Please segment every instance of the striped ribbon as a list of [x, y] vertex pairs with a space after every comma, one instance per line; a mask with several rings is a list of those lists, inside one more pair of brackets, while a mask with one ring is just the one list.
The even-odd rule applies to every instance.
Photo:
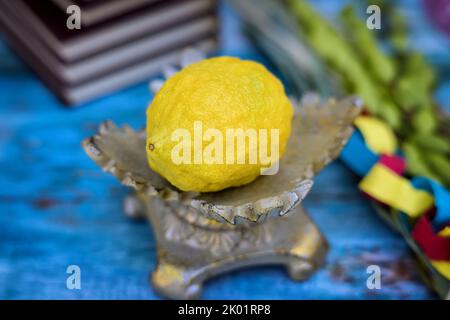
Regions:
[[399, 211], [408, 216], [413, 223], [412, 236], [439, 273], [450, 280], [450, 192], [436, 182], [428, 178], [418, 177], [410, 180], [403, 176], [405, 161], [397, 152], [397, 141], [394, 133], [385, 123], [378, 119], [370, 116], [359, 116], [354, 123], [357, 129], [350, 139], [346, 147], [341, 154], [341, 159], [350, 169], [363, 178], [358, 187], [372, 199]]

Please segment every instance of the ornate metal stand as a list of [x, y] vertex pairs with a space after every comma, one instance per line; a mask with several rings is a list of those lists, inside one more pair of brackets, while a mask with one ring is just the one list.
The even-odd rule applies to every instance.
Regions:
[[128, 199], [130, 214], [146, 214], [153, 227], [158, 245], [158, 268], [153, 272], [152, 281], [155, 289], [164, 296], [180, 299], [188, 299], [197, 298], [200, 294], [203, 282], [214, 275], [242, 267], [265, 264], [282, 264], [286, 266], [289, 274], [294, 280], [303, 280], [309, 277], [322, 262], [327, 249], [327, 245], [325, 240], [300, 206], [294, 209], [290, 215], [248, 227], [224, 225], [203, 217], [190, 208], [173, 203], [169, 204], [157, 198], [139, 200], [133, 196]]
[[199, 296], [204, 281], [212, 276], [238, 268], [263, 264], [284, 264], [294, 280], [305, 280], [320, 266], [327, 250], [326, 241], [304, 211], [299, 205], [311, 188], [313, 175], [338, 155], [351, 133], [353, 120], [360, 112], [359, 102], [352, 97], [337, 102], [332, 99], [322, 104], [316, 96], [310, 95], [304, 98], [294, 117], [292, 133], [285, 154], [280, 163], [279, 172], [272, 176], [262, 176], [250, 184], [218, 192], [201, 194], [181, 192], [148, 167], [145, 150], [145, 131], [136, 132], [127, 126], [120, 128], [108, 121], [101, 126], [98, 134], [84, 141], [83, 145], [87, 153], [99, 166], [115, 175], [123, 184], [133, 187], [137, 193], [126, 200], [126, 213], [132, 216], [146, 216], [152, 224], [158, 245], [158, 265], [152, 276], [152, 284], [158, 292], [169, 298], [191, 299]]

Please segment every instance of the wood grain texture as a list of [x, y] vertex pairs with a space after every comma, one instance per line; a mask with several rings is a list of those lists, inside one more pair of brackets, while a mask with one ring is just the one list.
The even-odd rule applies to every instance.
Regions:
[[[155, 245], [152, 232], [145, 222], [133, 222], [123, 216], [122, 201], [129, 189], [119, 185], [113, 177], [100, 171], [94, 163], [88, 159], [80, 145], [82, 139], [93, 134], [101, 121], [110, 119], [119, 124], [128, 123], [138, 129], [145, 124], [145, 109], [151, 98], [147, 84], [138, 85], [75, 110], [64, 109], [35, 76], [1, 41], [0, 43], [0, 299], [158, 299], [148, 282], [149, 271], [155, 266]], [[403, 240], [381, 221], [356, 189], [357, 178], [338, 162], [334, 162], [316, 178], [314, 189], [305, 201], [305, 207], [331, 243], [326, 265], [308, 281], [301, 283], [291, 281], [282, 267], [269, 267], [237, 271], [217, 278], [206, 285], [203, 297], [221, 299], [370, 299], [374, 298], [397, 299], [423, 299], [436, 297], [421, 281], [411, 254]], [[221, 12], [224, 19], [223, 34], [223, 53], [261, 60], [257, 52], [244, 38], [235, 17], [225, 6]], [[82, 290], [67, 290], [66, 285], [66, 267], [73, 264], [81, 267]], [[372, 264], [380, 265], [382, 272], [382, 290], [368, 290], [366, 268]], [[450, 83], [445, 81], [437, 92], [437, 98], [449, 107]]]

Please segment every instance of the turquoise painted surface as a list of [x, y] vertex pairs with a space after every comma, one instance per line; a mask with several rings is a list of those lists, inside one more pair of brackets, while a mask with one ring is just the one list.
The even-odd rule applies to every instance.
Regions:
[[[0, 41], [0, 299], [154, 299], [158, 297], [148, 284], [148, 275], [155, 265], [155, 244], [152, 232], [147, 224], [129, 221], [122, 215], [122, 200], [129, 190], [119, 185], [114, 178], [100, 171], [86, 156], [80, 146], [82, 139], [95, 133], [98, 124], [105, 119], [111, 119], [119, 124], [128, 123], [137, 128], [143, 126], [145, 109], [151, 98], [146, 84], [140, 84], [75, 110], [65, 109], [4, 43]], [[376, 215], [357, 190], [357, 178], [338, 162], [334, 162], [316, 178], [314, 189], [305, 202], [307, 210], [329, 240], [330, 248], [326, 265], [309, 280], [301, 284], [291, 281], [282, 267], [266, 267], [242, 270], [218, 277], [205, 285], [203, 298], [228, 299], [364, 299], [368, 298], [407, 299], [437, 298], [422, 282], [410, 253], [402, 239], [387, 227]], [[223, 20], [223, 53], [264, 61], [242, 34], [238, 21], [230, 9], [223, 5], [221, 12]], [[382, 290], [368, 290], [366, 286], [366, 267], [376, 263], [382, 268]], [[67, 290], [66, 285], [66, 267], [73, 264], [81, 266], [82, 290]], [[450, 109], [450, 81], [444, 81], [437, 91], [437, 98]]]

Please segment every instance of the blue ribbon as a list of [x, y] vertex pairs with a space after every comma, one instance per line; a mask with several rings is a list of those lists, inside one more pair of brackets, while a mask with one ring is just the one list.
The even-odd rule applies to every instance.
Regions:
[[362, 135], [359, 131], [355, 131], [350, 138], [346, 146], [341, 153], [340, 158], [353, 172], [362, 177], [366, 175], [374, 165], [378, 162], [379, 158], [376, 154], [371, 151], [366, 145]]
[[417, 177], [412, 179], [412, 183], [416, 188], [421, 189], [433, 194], [435, 201], [436, 214], [433, 220], [433, 224], [440, 227], [450, 222], [450, 192], [441, 185], [433, 180], [423, 177]]

